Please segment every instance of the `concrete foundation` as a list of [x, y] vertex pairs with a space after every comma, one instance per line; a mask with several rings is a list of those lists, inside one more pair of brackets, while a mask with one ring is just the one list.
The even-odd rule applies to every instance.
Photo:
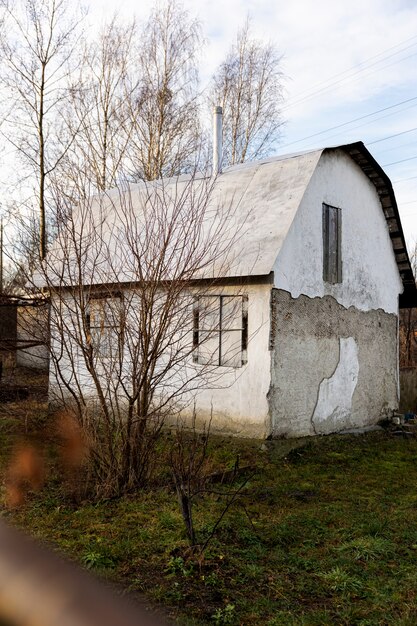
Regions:
[[376, 423], [382, 418], [389, 416], [398, 406], [397, 323], [397, 316], [378, 309], [365, 312], [352, 307], [346, 309], [332, 297], [312, 298], [303, 295], [294, 299], [287, 291], [272, 289], [272, 316], [270, 344], [272, 352], [271, 385], [268, 395], [274, 436], [286, 436], [290, 437], [329, 433]]

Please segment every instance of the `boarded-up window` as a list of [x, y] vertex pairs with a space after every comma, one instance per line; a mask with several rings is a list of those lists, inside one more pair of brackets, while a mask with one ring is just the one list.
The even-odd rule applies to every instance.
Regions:
[[233, 367], [238, 368], [247, 362], [248, 317], [247, 312], [248, 300], [246, 296], [201, 296], [196, 299], [194, 309], [194, 326], [193, 333], [194, 361], [201, 364]]
[[323, 281], [334, 284], [342, 282], [341, 236], [341, 209], [323, 203]]
[[116, 358], [119, 353], [119, 346], [121, 327], [121, 297], [96, 297], [89, 300], [89, 309], [87, 319], [87, 323], [89, 327], [90, 340], [94, 349], [95, 353], [101, 357], [110, 358]]

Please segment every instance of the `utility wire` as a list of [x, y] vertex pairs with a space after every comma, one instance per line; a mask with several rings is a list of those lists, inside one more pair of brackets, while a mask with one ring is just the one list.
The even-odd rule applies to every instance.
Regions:
[[[405, 61], [410, 58], [417, 56], [417, 51], [411, 54], [389, 63], [383, 65], [356, 77], [353, 76], [349, 78], [339, 81], [314, 93], [310, 96], [296, 102], [292, 105], [289, 105], [289, 107], [304, 103], [311, 100], [316, 98], [318, 96], [322, 96], [330, 91], [334, 91], [338, 86], [344, 84], [344, 86], [349, 83], [350, 84], [355, 83], [383, 70], [399, 63]], [[282, 108], [284, 110], [287, 108], [285, 104]]]
[[377, 154], [378, 154], [379, 159], [381, 155], [382, 155], [389, 152], [401, 150], [407, 147], [414, 146], [415, 149], [416, 145], [416, 141], [414, 140], [415, 141], [400, 144], [383, 150], [378, 150]]
[[389, 110], [410, 102], [417, 100], [417, 96], [416, 96], [383, 108], [343, 123], [319, 132], [313, 134], [308, 136], [283, 145], [282, 147], [284, 148], [307, 140], [327, 133], [349, 125], [357, 121], [363, 120], [378, 114], [379, 113]]
[[412, 160], [417, 159], [417, 155], [414, 156], [400, 160], [391, 163], [385, 164], [383, 164], [382, 167], [386, 167], [394, 165], [408, 161]]
[[[336, 73], [325, 80], [317, 83], [310, 88], [305, 89], [300, 92], [288, 100], [291, 100], [297, 99], [305, 94], [309, 94], [313, 89], [316, 94], [316, 88], [326, 84], [336, 79], [340, 79], [340, 77], [351, 72], [356, 69], [365, 66], [368, 62], [373, 60], [396, 48], [417, 38], [417, 35], [415, 35], [410, 38], [402, 41], [395, 45], [384, 50], [379, 53], [368, 58], [352, 66], [341, 72]], [[387, 59], [388, 58], [394, 55], [388, 55]], [[411, 47], [416, 44], [411, 44], [410, 48]], [[363, 69], [367, 69], [366, 67]]]
[[[365, 127], [368, 129], [370, 125], [380, 122], [381, 120], [403, 112], [409, 109], [417, 106], [417, 102], [415, 102], [397, 111], [392, 111], [384, 115], [380, 115], [374, 119], [366, 121], [351, 127], [348, 132], [351, 133], [355, 130], [361, 128]], [[330, 142], [334, 138], [341, 136], [346, 137], [346, 129], [343, 130], [326, 137], [326, 143]], [[317, 147], [316, 143], [307, 145], [306, 149], [313, 149]], [[345, 138], [344, 143], [349, 143]], [[356, 138], [353, 140], [356, 141]]]
[[373, 145], [373, 144], [388, 140], [392, 138], [412, 132], [417, 130], [417, 127], [415, 127], [405, 131], [399, 132], [382, 138], [375, 140], [371, 142], [367, 142], [367, 145]]
[[393, 181], [392, 180], [393, 184], [394, 184], [406, 181], [411, 180], [417, 179], [417, 176], [411, 176], [413, 177], [404, 178]]
[[[324, 81], [318, 83], [310, 89], [303, 90], [289, 99], [289, 104], [284, 105], [283, 109], [289, 108], [306, 100], [310, 99], [317, 94], [341, 83], [349, 80], [356, 75], [397, 55], [415, 46], [417, 41], [387, 56], [386, 53], [413, 40], [417, 39], [416, 35], [399, 43], [349, 68], [340, 73], [333, 75]], [[369, 62], [382, 56], [384, 57], [369, 65]], [[409, 56], [394, 62], [396, 63], [407, 59]], [[386, 65], [376, 70], [384, 69]]]

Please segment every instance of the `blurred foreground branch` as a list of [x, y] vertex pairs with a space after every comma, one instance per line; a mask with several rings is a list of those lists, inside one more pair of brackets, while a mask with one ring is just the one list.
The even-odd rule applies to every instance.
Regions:
[[4, 626], [57, 626], [116, 626], [163, 626], [164, 622], [159, 618], [149, 615], [145, 609], [132, 601], [128, 602], [112, 594], [108, 586], [97, 581], [75, 566], [65, 562], [56, 555], [32, 541], [17, 531], [1, 523], [0, 528], [0, 623]]

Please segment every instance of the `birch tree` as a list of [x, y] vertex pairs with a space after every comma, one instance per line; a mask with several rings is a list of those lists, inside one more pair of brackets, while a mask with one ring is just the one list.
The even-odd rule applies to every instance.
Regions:
[[68, 133], [74, 140], [61, 171], [62, 181], [77, 187], [79, 180], [71, 180], [78, 171], [82, 170], [85, 181], [93, 191], [103, 191], [116, 185], [117, 178], [121, 173], [124, 161], [127, 157], [131, 133], [130, 109], [128, 103], [131, 96], [130, 90], [136, 87], [138, 80], [138, 74], [133, 57], [133, 48], [136, 31], [135, 21], [121, 25], [115, 15], [100, 31], [96, 40], [84, 42], [81, 62], [78, 72], [72, 79], [67, 119]]
[[135, 179], [154, 180], [192, 170], [198, 150], [200, 138], [198, 78], [198, 56], [202, 40], [200, 25], [176, 0], [169, 0], [166, 5], [156, 7], [141, 32], [139, 47], [137, 54], [137, 62], [140, 81], [138, 86], [132, 85], [129, 101], [131, 123], [129, 148], [130, 152], [130, 175]]
[[210, 94], [211, 104], [223, 106], [223, 165], [230, 165], [264, 157], [269, 153], [278, 140], [282, 124], [281, 108], [282, 100], [282, 82], [281, 59], [274, 45], [270, 43], [264, 43], [253, 38], [251, 34], [249, 20], [247, 20], [230, 49], [225, 60], [220, 66], [213, 78]]
[[72, 11], [66, 0], [18, 0], [12, 3], [2, 0], [1, 6], [4, 31], [0, 49], [2, 58], [1, 80], [7, 102], [10, 102], [3, 127], [3, 135], [18, 154], [21, 166], [20, 177], [17, 187], [26, 187], [25, 208], [34, 209], [39, 219], [39, 255], [41, 259], [46, 258], [47, 236], [48, 181], [67, 151], [73, 138], [62, 136], [57, 116], [63, 101], [67, 94], [66, 84], [71, 60], [75, 53], [78, 29], [83, 15], [77, 10]]

